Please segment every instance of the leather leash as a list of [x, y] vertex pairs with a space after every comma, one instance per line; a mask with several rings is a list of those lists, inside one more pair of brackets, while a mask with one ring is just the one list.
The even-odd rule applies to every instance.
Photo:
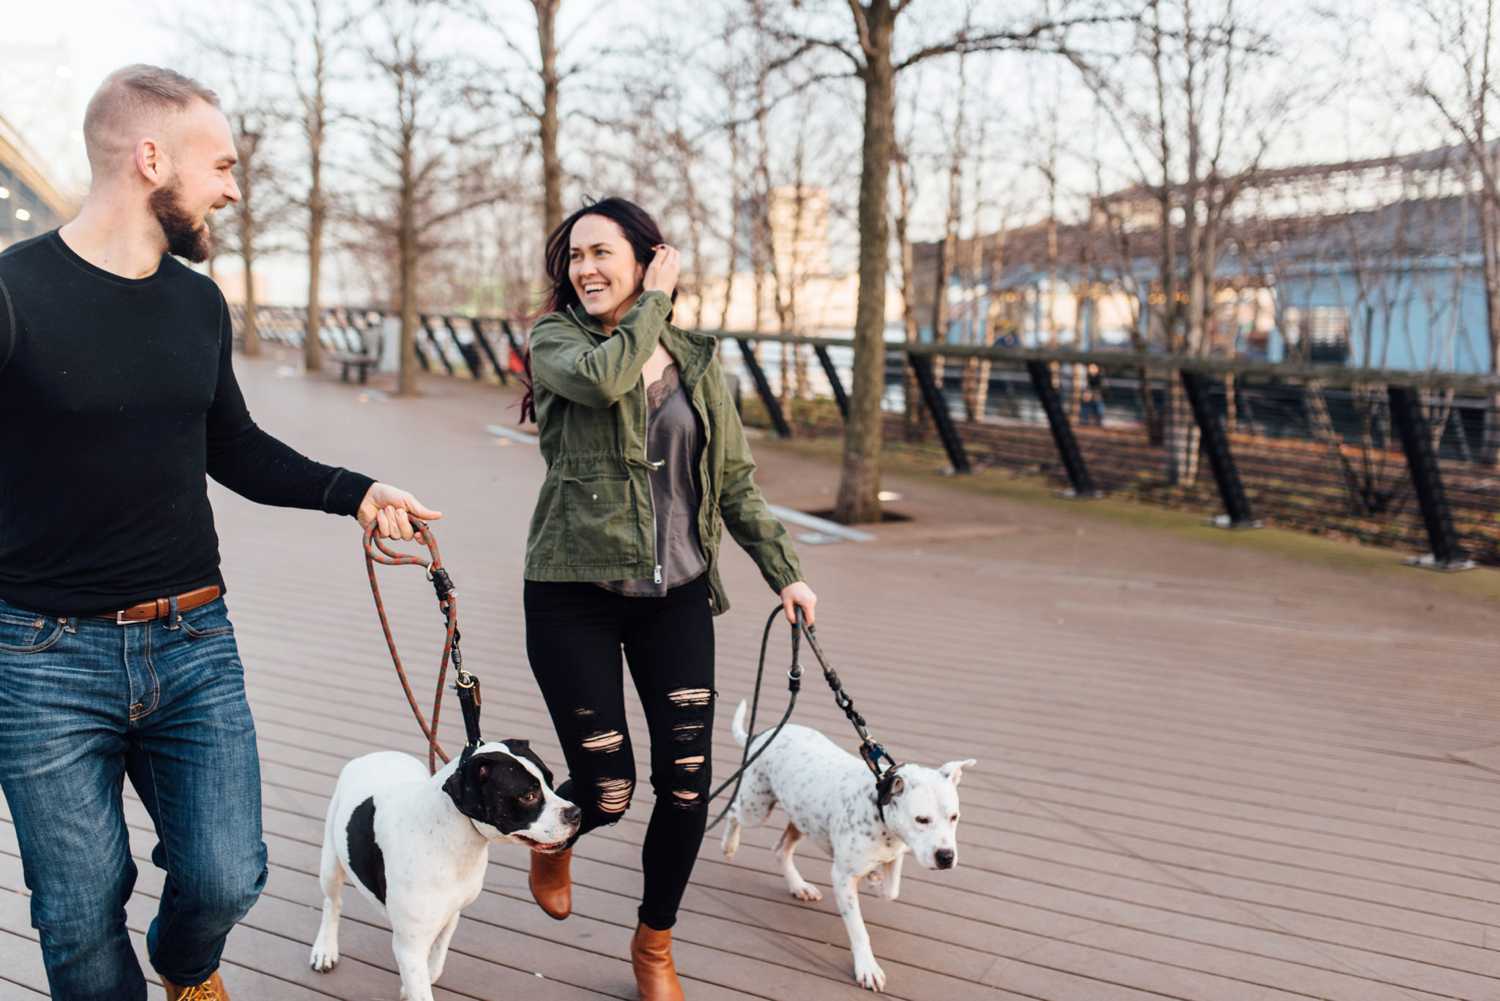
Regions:
[[[375, 535], [376, 527], [374, 521], [364, 532], [363, 545], [373, 600], [398, 678], [419, 727], [428, 745], [429, 771], [436, 772], [439, 757], [445, 765], [450, 759], [438, 741], [437, 734], [444, 695], [444, 688], [450, 662], [456, 673], [455, 688], [463, 714], [467, 739], [465, 755], [480, 744], [479, 716], [482, 699], [479, 679], [463, 667], [458, 622], [458, 603], [456, 589], [443, 564], [437, 541], [430, 525], [413, 517], [416, 539], [429, 551], [430, 559], [393, 550]], [[411, 565], [422, 567], [433, 584], [440, 611], [444, 614], [446, 631], [430, 720], [422, 712], [399, 654], [380, 591], [375, 568], [376, 563], [392, 566]]]

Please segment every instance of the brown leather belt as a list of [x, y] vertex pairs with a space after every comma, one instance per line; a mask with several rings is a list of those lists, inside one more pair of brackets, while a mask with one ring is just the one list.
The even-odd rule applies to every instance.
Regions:
[[[96, 615], [90, 618], [102, 619], [120, 624], [144, 622], [166, 617], [170, 612], [172, 599], [168, 597], [143, 602], [118, 611]], [[198, 608], [220, 598], [221, 590], [216, 586], [208, 586], [176, 595], [176, 606], [179, 613]]]

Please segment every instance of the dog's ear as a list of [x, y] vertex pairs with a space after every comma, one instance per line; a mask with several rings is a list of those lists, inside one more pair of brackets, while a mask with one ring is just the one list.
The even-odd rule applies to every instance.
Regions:
[[483, 790], [493, 768], [493, 761], [482, 757], [475, 757], [461, 763], [444, 782], [443, 789], [461, 813], [472, 818], [484, 820], [486, 816], [486, 807]]
[[554, 788], [554, 778], [552, 773], [539, 756], [530, 748], [529, 741], [517, 738], [518, 739], [506, 739], [502, 741], [513, 756], [526, 759], [536, 766], [541, 773], [547, 788]]
[[942, 775], [950, 780], [954, 786], [959, 785], [964, 769], [974, 766], [977, 762], [974, 758], [947, 762], [938, 769]]
[[893, 799], [900, 795], [905, 789], [905, 783], [903, 777], [896, 775], [891, 778], [890, 783], [890, 798]]

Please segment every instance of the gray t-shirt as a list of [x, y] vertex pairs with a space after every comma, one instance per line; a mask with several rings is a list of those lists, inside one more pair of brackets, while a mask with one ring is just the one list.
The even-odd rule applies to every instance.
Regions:
[[698, 480], [698, 462], [703, 443], [702, 430], [675, 365], [668, 365], [660, 379], [648, 386], [647, 457], [659, 465], [649, 473], [655, 516], [656, 552], [660, 572], [655, 579], [601, 582], [604, 588], [629, 596], [664, 596], [669, 589], [689, 582], [708, 569], [696, 526], [702, 494]]

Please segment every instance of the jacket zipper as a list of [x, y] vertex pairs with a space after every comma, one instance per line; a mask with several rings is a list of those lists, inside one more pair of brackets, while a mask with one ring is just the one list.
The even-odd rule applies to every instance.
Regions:
[[647, 480], [647, 499], [651, 514], [651, 531], [650, 540], [653, 563], [653, 583], [659, 585], [663, 583], [663, 568], [659, 560], [660, 554], [656, 552], [657, 538], [657, 523], [654, 502], [654, 492], [649, 474], [662, 467], [664, 460], [652, 461], [649, 456], [648, 427], [648, 415], [649, 405], [643, 371], [640, 379], [641, 391], [641, 421], [643, 458], [648, 469]]

